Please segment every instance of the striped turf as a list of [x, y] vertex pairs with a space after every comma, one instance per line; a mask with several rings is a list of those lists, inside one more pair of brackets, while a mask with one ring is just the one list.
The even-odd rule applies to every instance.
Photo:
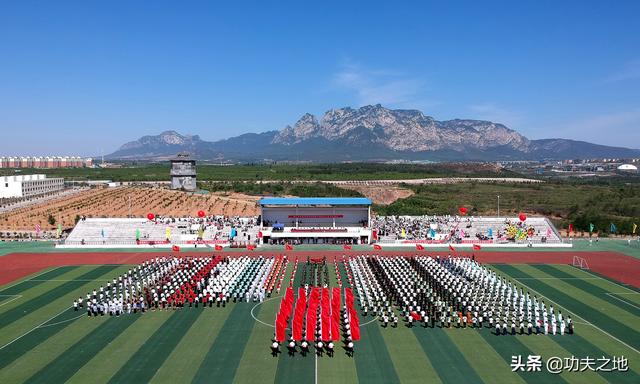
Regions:
[[[10, 345], [0, 350], [3, 355], [3, 368], [0, 372], [0, 382], [22, 382], [29, 378], [35, 372], [43, 368], [70, 347], [101, 325], [105, 318], [100, 318], [93, 321], [82, 322], [76, 319], [83, 315], [71, 310], [70, 305], [68, 310], [44, 323], [36, 329], [32, 329]], [[46, 297], [50, 304], [34, 310], [33, 316], [53, 309], [55, 311], [66, 306], [70, 295], [76, 296], [79, 290], [87, 291], [94, 287], [95, 282], [82, 280], [78, 281], [71, 281], [78, 284], [61, 291], [58, 286], [37, 297]], [[126, 270], [127, 266], [104, 266], [91, 269], [82, 275], [92, 277], [86, 280], [107, 278]], [[49, 336], [45, 339], [39, 339], [39, 343], [33, 343], [32, 336]], [[65, 296], [59, 297], [51, 297], [51, 291], [55, 291]], [[58, 331], [47, 335], [49, 328], [59, 328], [63, 328]], [[26, 337], [27, 344], [21, 344]], [[59, 320], [63, 316], [67, 320]], [[61, 276], [67, 276], [75, 271]], [[83, 270], [81, 266], [78, 270]], [[34, 291], [30, 289], [26, 292]], [[21, 318], [17, 322], [22, 322]]]
[[[112, 340], [113, 336], [121, 333], [139, 319], [141, 315], [133, 315], [120, 318], [111, 318], [103, 322], [88, 336], [82, 339], [65, 351], [54, 360], [27, 380], [27, 383], [60, 383], [65, 382], [79, 369], [108, 344]], [[87, 318], [85, 321], [94, 321], [96, 320]]]
[[21, 356], [5, 367], [0, 372], [0, 383], [22, 383], [30, 377], [36, 372], [43, 368], [69, 348], [83, 338], [90, 337], [91, 333], [106, 320], [105, 318], [92, 321], [82, 322], [73, 327], [67, 327], [53, 336], [45, 340], [26, 354]]
[[[206, 354], [201, 364], [197, 370], [192, 382], [199, 383], [208, 383], [215, 379], [215, 383], [232, 383], [243, 352], [247, 346], [247, 342], [250, 334], [250, 330], [255, 322], [251, 316], [251, 310], [252, 306], [248, 303], [231, 303], [232, 308], [228, 318], [224, 324], [215, 340]], [[255, 346], [259, 348], [262, 346]]]
[[95, 355], [69, 379], [68, 383], [76, 383], [80, 384], [93, 383], [107, 383], [119, 369], [125, 365], [134, 355], [163, 324], [171, 317], [168, 313], [161, 311], [151, 311], [144, 314], [142, 319], [136, 322], [118, 335], [114, 335], [110, 343], [103, 349]]
[[[425, 353], [413, 332], [409, 328], [402, 326], [395, 328], [389, 326], [388, 328], [381, 328], [381, 333], [392, 360], [396, 372], [399, 380], [404, 383], [423, 383], [427, 378], [430, 382], [437, 383], [441, 381], [431, 361]], [[375, 322], [364, 326], [371, 327], [380, 327], [378, 319]]]
[[[497, 265], [496, 268], [505, 273], [509, 274], [516, 279], [522, 277], [527, 279], [524, 284], [545, 296], [551, 298], [560, 305], [597, 326], [605, 330], [619, 339], [623, 340], [635, 348], [640, 348], [640, 333], [618, 320], [622, 316], [628, 315], [630, 324], [635, 318], [627, 312], [622, 311], [610, 304], [588, 293], [557, 280], [542, 280], [530, 279], [537, 277], [552, 277], [541, 272], [536, 274], [534, 268], [524, 265], [513, 266], [507, 265]], [[594, 304], [597, 303], [606, 306], [606, 311]], [[612, 311], [612, 316], [607, 314], [608, 309]]]
[[[0, 314], [5, 313], [19, 306], [47, 293], [53, 289], [62, 285], [66, 281], [76, 280], [83, 274], [96, 269], [98, 266], [77, 266], [67, 270], [56, 278], [48, 281], [35, 281], [33, 285], [29, 284], [26, 285], [24, 290], [19, 293], [20, 298], [9, 303], [3, 304], [0, 308]], [[31, 313], [21, 315], [21, 322], [25, 322]], [[40, 323], [45, 319], [38, 319]], [[63, 308], [58, 308], [58, 312]]]
[[0, 314], [0, 328], [4, 327], [20, 318], [25, 313], [30, 313], [39, 308], [49, 303], [59, 297], [64, 296], [73, 291], [86, 284], [86, 280], [93, 280], [113, 270], [117, 267], [113, 265], [104, 265], [96, 268], [78, 277], [79, 281], [69, 281], [62, 284], [47, 292], [45, 295], [41, 295], [25, 302], [20, 305]]
[[187, 382], [191, 381], [202, 361], [209, 347], [215, 340], [224, 324], [227, 320], [231, 309], [229, 308], [206, 307], [196, 309], [203, 312], [189, 330], [185, 333], [180, 342], [173, 350], [162, 366], [157, 370], [151, 381], [153, 383], [172, 383]]
[[[271, 356], [268, 346], [274, 328], [255, 321], [251, 316], [252, 303], [232, 303], [225, 308], [185, 309], [178, 311], [159, 311], [113, 318], [107, 316], [88, 319], [85, 312], [65, 311], [37, 329], [0, 351], [0, 382], [70, 382], [74, 383], [135, 382], [171, 383], [195, 381], [200, 382], [244, 383], [265, 382], [314, 382], [316, 358], [312, 355], [296, 361], [285, 354], [275, 358]], [[362, 340], [356, 343], [355, 358], [349, 358], [340, 347], [333, 358], [325, 356], [318, 358], [318, 381], [322, 383], [355, 382], [446, 382], [467, 383], [480, 382], [547, 383], [564, 382], [573, 383], [640, 382], [640, 355], [593, 327], [576, 321], [577, 334], [561, 336], [495, 336], [490, 329], [448, 329], [415, 327], [381, 328], [378, 321], [367, 324], [373, 317], [362, 318]], [[611, 292], [627, 292], [627, 288], [605, 280], [593, 280], [594, 275], [566, 266], [500, 266], [496, 268], [545, 295], [565, 308], [597, 325], [594, 316], [609, 316], [616, 318], [622, 312], [637, 324], [638, 318], [634, 310], [603, 294]], [[43, 304], [0, 329], [18, 335], [15, 325], [24, 321], [39, 324], [64, 308], [76, 292], [96, 287], [100, 282], [87, 282], [85, 276], [101, 267], [66, 267], [57, 275], [47, 275], [57, 270], [45, 272], [37, 280], [78, 279], [78, 288], [62, 291], [69, 282], [60, 281], [17, 283], [11, 292], [25, 297], [8, 304], [5, 313], [19, 314], [16, 309], [43, 296], [48, 298]], [[622, 355], [629, 357], [630, 371], [623, 373], [567, 373], [552, 375], [544, 372], [512, 374], [510, 369], [511, 355], [526, 355], [591, 357]], [[269, 324], [273, 321], [280, 299], [276, 298], [257, 306], [254, 312], [257, 318]], [[93, 278], [112, 277], [119, 273], [113, 269]], [[330, 284], [335, 285], [334, 271], [330, 266]], [[614, 306], [621, 307], [609, 315]], [[591, 277], [581, 281], [575, 277]], [[627, 335], [622, 339], [630, 344]]]
[[471, 366], [478, 374], [483, 382], [492, 383], [508, 380], [514, 383], [523, 383], [525, 382], [521, 377], [511, 374], [510, 362], [506, 361], [491, 345], [484, 340], [480, 333], [489, 333], [492, 331], [488, 328], [484, 328], [480, 330], [471, 328], [467, 328], [460, 330], [453, 330], [446, 333], [457, 349], [461, 351]]
[[[568, 351], [568, 356], [586, 357], [587, 356], [598, 357], [625, 356], [630, 358], [629, 363], [631, 370], [622, 374], [607, 372], [600, 372], [601, 377], [609, 381], [614, 377], [616, 381], [627, 382], [625, 381], [637, 382], [638, 376], [638, 372], [640, 372], [640, 361], [632, 356], [640, 356], [637, 352], [613, 339], [598, 328], [594, 326], [583, 324], [579, 322], [575, 325], [577, 333], [573, 335], [557, 336], [551, 337], [553, 341]], [[549, 275], [529, 266], [521, 265], [523, 266], [516, 266], [510, 276], [523, 278], [520, 282], [526, 282], [524, 287], [533, 285], [533, 281], [539, 282], [548, 280]], [[598, 314], [595, 310], [584, 316], [591, 321], [593, 314]], [[571, 267], [565, 266], [553, 266], [557, 269], [571, 269]], [[548, 296], [545, 292], [545, 296], [550, 297], [555, 301], [561, 303], [556, 296]], [[536, 276], [545, 278], [545, 280], [535, 280]], [[501, 270], [504, 270], [503, 266], [499, 266]], [[571, 376], [580, 376], [575, 374]]]
[[[65, 306], [65, 302], [70, 299], [67, 297], [59, 298], [49, 297], [47, 292], [41, 294], [51, 299], [51, 304], [38, 309], [8, 326], [2, 329], [4, 340], [4, 336], [13, 337], [13, 340], [10, 345], [0, 349], [0, 368], [3, 368], [22, 356], [75, 322], [77, 318], [83, 316], [84, 312], [69, 310], [59, 313], [59, 308]], [[85, 284], [77, 289], [89, 290], [94, 287], [94, 282], [83, 282]], [[58, 314], [45, 323], [37, 316], [50, 317], [49, 313], [54, 311]], [[108, 277], [116, 271], [110, 271], [98, 277]], [[33, 324], [24, 321], [28, 318], [38, 322]], [[26, 323], [26, 326], [30, 326], [33, 328], [25, 328], [22, 323]], [[26, 291], [31, 292], [33, 288]], [[120, 268], [124, 270], [125, 266]]]
[[[180, 341], [185, 331], [187, 331], [196, 320], [201, 313], [200, 310], [186, 308], [179, 310], [170, 310], [164, 312], [169, 317], [167, 321], [151, 335], [148, 339], [116, 374], [111, 378], [110, 383], [141, 383], [149, 381], [164, 362], [172, 351]], [[168, 315], [165, 312], [175, 312]]]
[[[43, 283], [47, 280], [54, 279], [65, 273], [77, 268], [77, 266], [66, 266], [62, 267], [57, 267], [43, 273], [39, 274], [35, 274], [28, 277], [13, 285], [8, 286], [4, 288], [0, 289], [0, 295], [14, 295], [19, 294], [27, 289], [32, 288], [38, 285]], [[38, 279], [34, 281], [31, 279]]]
[[413, 326], [414, 333], [420, 342], [423, 349], [433, 364], [440, 378], [444, 382], [453, 382], [476, 383], [482, 382], [476, 371], [472, 368], [462, 352], [453, 343], [444, 332], [461, 332], [461, 329], [449, 329], [436, 327], [427, 329], [417, 326]]
[[[575, 279], [573, 275], [565, 272], [552, 265], [530, 265], [534, 268], [553, 277], [561, 279], [563, 283], [570, 285], [575, 288], [596, 296], [603, 300], [610, 301], [610, 299], [607, 295], [608, 291], [597, 285], [591, 283], [590, 281], [586, 280]], [[625, 305], [627, 306], [620, 306], [619, 308], [628, 312], [635, 316], [640, 316], [640, 309], [633, 306]]]

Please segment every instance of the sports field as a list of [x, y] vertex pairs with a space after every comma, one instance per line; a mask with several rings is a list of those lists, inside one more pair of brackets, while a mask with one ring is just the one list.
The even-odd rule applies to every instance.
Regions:
[[[292, 382], [312, 383], [359, 382], [363, 383], [418, 382], [515, 382], [568, 382], [573, 383], [640, 382], [640, 290], [568, 265], [548, 264], [491, 264], [495, 270], [524, 286], [526, 290], [545, 298], [574, 319], [577, 328], [574, 335], [539, 336], [516, 335], [496, 336], [491, 329], [406, 327], [403, 323], [396, 328], [383, 328], [373, 316], [362, 319], [362, 339], [356, 343], [354, 356], [349, 358], [341, 348], [333, 357], [282, 353], [276, 357], [272, 356], [269, 347], [274, 330], [272, 325], [280, 300], [276, 296], [262, 303], [234, 303], [218, 308], [185, 308], [181, 310], [150, 311], [142, 315], [88, 318], [84, 312], [74, 312], [70, 306], [72, 300], [127, 270], [129, 265], [72, 265], [51, 267], [0, 287], [0, 383], [40, 382], [173, 382]], [[571, 358], [592, 357], [599, 366], [598, 359], [624, 356], [628, 361], [628, 372], [593, 371], [549, 373], [544, 363], [550, 357]], [[518, 355], [526, 362], [529, 355], [542, 355], [543, 366], [540, 372], [512, 372], [512, 356]], [[336, 273], [330, 273], [330, 283], [336, 284]], [[135, 259], [149, 257], [138, 253]]]

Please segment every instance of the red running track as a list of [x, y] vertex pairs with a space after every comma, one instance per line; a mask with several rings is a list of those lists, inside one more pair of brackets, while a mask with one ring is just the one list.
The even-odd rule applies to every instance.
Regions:
[[[172, 254], [178, 256], [195, 256], [204, 257], [208, 253], [198, 252], [182, 252], [178, 253], [167, 251], [163, 252], [120, 252], [78, 253], [18, 253], [10, 254], [0, 257], [0, 286], [50, 267], [70, 265], [122, 264], [139, 264], [153, 257], [164, 256]], [[588, 263], [590, 270], [620, 282], [640, 288], [640, 260], [623, 254], [607, 252], [492, 252], [475, 252], [476, 260], [483, 263], [500, 263], [515, 264], [519, 263], [534, 264], [571, 264], [574, 256], [583, 257]], [[388, 251], [292, 251], [286, 252], [271, 250], [267, 251], [225, 252], [211, 252], [217, 255], [236, 257], [240, 255], [267, 256], [286, 254], [290, 257], [298, 257], [300, 261], [306, 260], [307, 256], [315, 258], [327, 256], [329, 261], [344, 255], [379, 255], [383, 256], [446, 255], [446, 252], [417, 251], [404, 252]], [[460, 256], [471, 256], [471, 252], [460, 252]]]

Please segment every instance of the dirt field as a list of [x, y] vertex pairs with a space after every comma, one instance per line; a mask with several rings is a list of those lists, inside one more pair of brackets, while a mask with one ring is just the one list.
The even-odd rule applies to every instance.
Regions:
[[402, 199], [410, 196], [415, 193], [411, 190], [395, 186], [383, 186], [361, 185], [340, 184], [341, 188], [353, 190], [360, 192], [361, 194], [370, 199], [376, 204], [388, 205], [399, 199]]
[[[221, 193], [205, 195], [198, 195], [157, 188], [123, 187], [119, 188], [102, 188], [89, 190], [69, 197], [54, 200], [0, 214], [0, 231], [22, 230], [33, 231], [36, 224], [40, 224], [42, 230], [53, 230], [60, 221], [65, 229], [74, 227], [76, 215], [91, 217], [126, 217], [130, 214], [134, 217], [144, 217], [150, 212], [161, 215], [180, 216], [195, 216], [198, 210], [203, 210], [209, 214], [239, 215], [243, 216], [258, 215], [258, 209], [256, 205], [257, 197], [234, 193], [226, 194]], [[49, 225], [48, 218], [51, 214], [56, 220], [56, 225]]]

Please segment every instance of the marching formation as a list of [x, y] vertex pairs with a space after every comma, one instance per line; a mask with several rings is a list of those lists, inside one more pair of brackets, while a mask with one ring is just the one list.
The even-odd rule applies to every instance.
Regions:
[[[570, 316], [565, 317], [551, 305], [547, 306], [544, 301], [472, 259], [456, 257], [436, 258], [423, 256], [405, 257], [357, 256], [336, 260], [334, 268], [338, 287], [331, 288], [327, 258], [307, 259], [298, 278], [298, 297], [294, 298], [294, 285], [299, 261], [294, 259], [290, 279], [278, 311], [271, 349], [275, 357], [279, 354], [281, 343], [285, 342], [290, 355], [295, 354], [298, 347], [304, 356], [313, 345], [316, 354], [333, 356], [335, 342], [342, 341], [347, 354], [354, 354], [354, 344], [360, 337], [360, 323], [358, 311], [355, 306], [356, 296], [362, 317], [374, 316], [384, 328], [397, 327], [400, 319], [408, 328], [419, 322], [423, 327], [495, 329], [495, 335], [536, 334], [572, 334], [575, 330]], [[88, 316], [116, 316], [153, 310], [180, 309], [184, 307], [226, 306], [230, 301], [261, 303], [275, 291], [279, 293], [287, 271], [288, 259], [284, 256], [266, 258], [243, 256], [230, 258], [214, 257], [161, 257], [146, 261], [73, 302], [76, 311], [86, 306]], [[340, 265], [348, 278], [348, 286], [342, 288]]]
[[[142, 313], [148, 310], [177, 309], [185, 307], [225, 306], [231, 301], [262, 302], [275, 289], [279, 291], [286, 267], [286, 258], [251, 258], [246, 256], [237, 258], [207, 257], [202, 258], [186, 257], [188, 258], [163, 257], [151, 259], [119, 276], [106, 284], [86, 294], [87, 316], [119, 315], [134, 313]], [[85, 301], [80, 297], [73, 302], [74, 311], [84, 308]]]
[[543, 300], [499, 276], [493, 271], [468, 258], [396, 257], [359, 256], [349, 260], [348, 264], [359, 298], [363, 316], [370, 314], [378, 317], [383, 327], [398, 325], [396, 310], [410, 328], [416, 322], [422, 322], [424, 327], [448, 327], [495, 328], [495, 335], [536, 334], [573, 334], [574, 326], [570, 316], [564, 317], [561, 311], [555, 312], [553, 305], [547, 306]]

